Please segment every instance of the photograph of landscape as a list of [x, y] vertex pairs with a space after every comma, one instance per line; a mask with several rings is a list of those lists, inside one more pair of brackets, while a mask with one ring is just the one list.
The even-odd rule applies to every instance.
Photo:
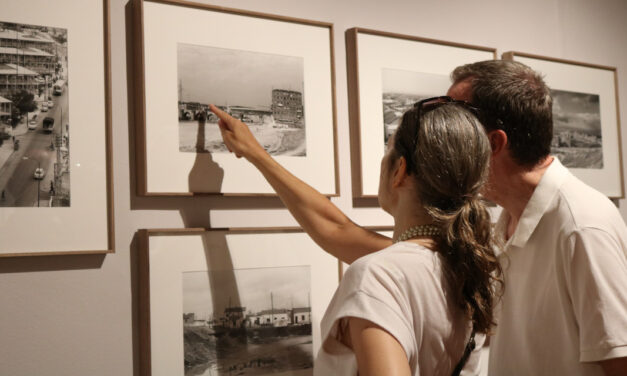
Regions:
[[273, 156], [306, 156], [306, 145], [304, 91], [304, 75], [303, 58], [247, 51], [220, 48], [179, 43], [177, 49], [179, 150], [183, 152], [202, 153], [224, 153], [228, 152], [221, 138], [217, 117], [208, 110], [208, 105], [213, 104], [246, 123], [261, 145]]
[[387, 144], [387, 140], [395, 131], [404, 112], [411, 108], [416, 102], [426, 98], [445, 95], [450, 85], [450, 78], [446, 75], [441, 75], [426, 73], [384, 68], [382, 71], [382, 93], [383, 115], [384, 137], [384, 145]]
[[602, 136], [600, 109], [600, 95], [559, 90], [551, 90], [553, 101], [553, 122], [554, 126], [551, 150], [552, 154], [558, 157], [562, 164], [567, 167], [577, 168], [598, 169], [603, 168], [603, 159]]

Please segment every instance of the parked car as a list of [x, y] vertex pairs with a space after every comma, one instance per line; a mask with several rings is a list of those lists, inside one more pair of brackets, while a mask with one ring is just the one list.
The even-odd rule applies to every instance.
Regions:
[[34, 118], [30, 120], [29, 119], [28, 125], [28, 129], [31, 130], [35, 130], [37, 127], [37, 120], [38, 119]]
[[48, 111], [48, 107], [47, 103], [43, 103], [41, 107], [41, 112], [46, 112]]
[[47, 104], [48, 108], [52, 108], [54, 106], [54, 102], [52, 100], [48, 100], [50, 101], [47, 101]]
[[34, 177], [34, 179], [40, 180], [44, 178], [45, 174], [45, 172], [43, 168], [36, 168], [33, 175]]

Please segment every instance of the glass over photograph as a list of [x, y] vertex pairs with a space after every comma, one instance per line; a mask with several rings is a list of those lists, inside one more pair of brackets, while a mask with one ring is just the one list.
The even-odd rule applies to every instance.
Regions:
[[0, 21], [0, 207], [70, 207], [69, 128], [68, 83], [68, 30], [41, 25], [29, 25]]
[[551, 153], [558, 157], [563, 166], [574, 168], [603, 169], [603, 154], [600, 109], [600, 95], [558, 90], [551, 90], [553, 101], [553, 122], [554, 126]]
[[438, 96], [444, 95], [450, 85], [450, 80], [448, 76], [442, 75], [384, 68], [382, 71], [382, 97], [384, 132], [384, 145], [386, 144], [390, 136], [397, 130], [401, 116], [415, 103], [423, 99]]
[[257, 139], [272, 156], [306, 156], [303, 58], [179, 43], [177, 47], [179, 147], [180, 152], [204, 153], [224, 153], [228, 151], [221, 138], [216, 116], [208, 111], [208, 104], [213, 104], [237, 118], [247, 123]]
[[[185, 375], [265, 375], [270, 374], [293, 375], [313, 375], [313, 347], [312, 338], [310, 266], [295, 266], [214, 271], [183, 272], [183, 322]], [[212, 287], [221, 291], [237, 291], [238, 296], [228, 296], [212, 292]]]

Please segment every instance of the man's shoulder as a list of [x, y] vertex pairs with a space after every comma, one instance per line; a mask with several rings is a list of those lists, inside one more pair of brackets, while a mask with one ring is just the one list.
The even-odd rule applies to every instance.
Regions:
[[587, 228], [610, 229], [616, 229], [618, 226], [625, 229], [624, 221], [617, 208], [610, 199], [595, 189], [589, 186], [574, 176], [571, 175], [560, 188], [559, 192], [557, 210], [563, 222], [561, 227], [567, 231], [574, 231]]

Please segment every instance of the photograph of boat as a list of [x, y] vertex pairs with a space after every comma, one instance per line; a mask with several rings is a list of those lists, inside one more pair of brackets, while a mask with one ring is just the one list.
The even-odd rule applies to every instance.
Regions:
[[[310, 295], [310, 271], [307, 265], [293, 267], [245, 269], [226, 271], [204, 271], [183, 273], [183, 322], [185, 375], [261, 375], [279, 373], [287, 375], [309, 375], [313, 374], [312, 325]], [[219, 285], [221, 291], [237, 291], [228, 298], [220, 293], [212, 294], [211, 284]], [[223, 283], [235, 283], [236, 289], [225, 288]]]

